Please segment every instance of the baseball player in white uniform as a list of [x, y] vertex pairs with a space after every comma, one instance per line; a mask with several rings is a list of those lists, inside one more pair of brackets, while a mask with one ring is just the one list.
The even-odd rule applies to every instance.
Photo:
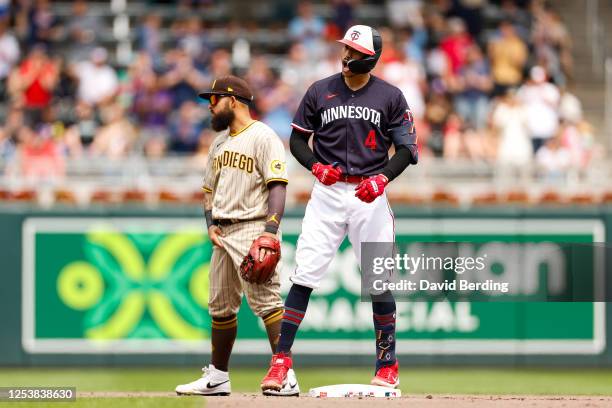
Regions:
[[[316, 178], [311, 197], [307, 206], [296, 251], [296, 268], [291, 278], [293, 284], [286, 299], [280, 338], [268, 372], [261, 384], [262, 391], [283, 389], [289, 380], [288, 374], [293, 366], [291, 348], [299, 326], [305, 315], [311, 291], [318, 287], [341, 243], [347, 234], [359, 263], [362, 242], [394, 242], [394, 226], [393, 215], [384, 191], [387, 184], [399, 175], [408, 165], [418, 163], [418, 153], [413, 118], [402, 92], [394, 86], [370, 74], [382, 52], [382, 39], [376, 30], [368, 26], [358, 25], [350, 28], [340, 42], [344, 44], [341, 72], [316, 82], [307, 90], [294, 117], [290, 142], [291, 152]], [[390, 292], [372, 295], [373, 318], [375, 334], [376, 364], [371, 384], [394, 388], [399, 385], [399, 367], [395, 354], [395, 302]], [[395, 154], [389, 160], [389, 149], [395, 147]], [[313, 150], [307, 144], [313, 136]]]

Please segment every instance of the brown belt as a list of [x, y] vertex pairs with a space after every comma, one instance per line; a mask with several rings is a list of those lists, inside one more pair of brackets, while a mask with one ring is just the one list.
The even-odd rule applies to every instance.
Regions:
[[217, 225], [225, 227], [243, 222], [256, 221], [265, 219], [265, 217], [258, 217], [260, 218], [250, 219], [216, 219], [215, 222]]

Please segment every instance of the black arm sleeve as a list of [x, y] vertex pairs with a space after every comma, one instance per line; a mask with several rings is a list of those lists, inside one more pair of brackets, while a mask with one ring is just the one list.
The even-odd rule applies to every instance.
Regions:
[[310, 137], [311, 133], [300, 132], [294, 128], [290, 136], [290, 150], [292, 154], [298, 161], [301, 164], [310, 171], [312, 170], [312, 167], [317, 161], [312, 151], [308, 145], [308, 141]]
[[394, 179], [398, 176], [411, 164], [417, 164], [418, 160], [418, 150], [417, 145], [413, 144], [403, 145], [396, 147], [396, 151], [385, 167], [382, 172], [388, 179], [390, 181]]
[[268, 201], [268, 212], [265, 227], [265, 231], [275, 234], [278, 230], [284, 212], [286, 193], [286, 184], [282, 182], [273, 182], [268, 185], [269, 194]]

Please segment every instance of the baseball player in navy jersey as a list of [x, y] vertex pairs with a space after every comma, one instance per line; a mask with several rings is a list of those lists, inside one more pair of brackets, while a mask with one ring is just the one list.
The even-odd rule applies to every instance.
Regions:
[[[316, 177], [310, 200], [307, 206], [296, 251], [296, 268], [290, 279], [293, 284], [286, 299], [279, 341], [271, 361], [271, 366], [261, 385], [262, 391], [281, 390], [287, 383], [287, 373], [293, 368], [291, 348], [301, 321], [304, 317], [311, 292], [319, 286], [329, 265], [347, 234], [359, 263], [362, 242], [394, 242], [394, 219], [384, 188], [409, 165], [418, 163], [418, 154], [413, 118], [403, 94], [398, 88], [370, 74], [382, 52], [382, 40], [377, 31], [368, 26], [357, 25], [350, 28], [340, 42], [344, 44], [342, 55], [342, 72], [316, 82], [306, 91], [293, 121], [290, 148], [296, 159]], [[372, 296], [374, 327], [375, 331], [376, 367], [372, 384], [394, 388], [399, 385], [398, 364], [395, 355], [395, 302], [390, 292]], [[391, 146], [395, 146], [395, 153], [390, 160], [388, 156]], [[313, 136], [313, 149], [309, 149], [308, 142]]]

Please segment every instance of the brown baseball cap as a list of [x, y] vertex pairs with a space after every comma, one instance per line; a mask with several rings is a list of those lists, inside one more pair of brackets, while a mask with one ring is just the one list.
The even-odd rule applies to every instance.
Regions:
[[253, 99], [253, 94], [250, 87], [245, 80], [232, 75], [221, 77], [214, 80], [211, 87], [211, 90], [199, 94], [199, 97], [208, 100], [210, 99], [211, 95], [228, 96], [233, 96], [245, 104], [249, 104]]

